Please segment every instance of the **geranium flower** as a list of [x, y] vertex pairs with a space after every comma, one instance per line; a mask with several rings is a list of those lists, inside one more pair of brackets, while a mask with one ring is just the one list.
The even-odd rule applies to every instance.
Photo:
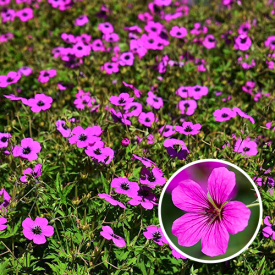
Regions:
[[110, 98], [110, 102], [114, 105], [119, 106], [123, 106], [130, 103], [134, 100], [134, 97], [129, 97], [131, 96], [127, 93], [122, 93], [118, 96], [111, 96]]
[[25, 8], [16, 12], [16, 16], [20, 18], [19, 19], [23, 22], [25, 22], [33, 18], [33, 10], [30, 8]]
[[7, 133], [0, 133], [0, 148], [4, 148], [8, 147], [9, 140], [11, 136], [11, 134]]
[[159, 108], [163, 107], [163, 101], [161, 97], [156, 96], [153, 92], [149, 91], [148, 94], [148, 96], [146, 100], [147, 104], [149, 105], [155, 109], [161, 109]]
[[137, 102], [131, 102], [124, 105], [125, 114], [127, 117], [138, 116], [139, 116], [142, 111], [142, 104]]
[[42, 110], [44, 111], [50, 108], [53, 101], [52, 97], [48, 96], [47, 96], [44, 94], [36, 94], [35, 97], [28, 100], [28, 104], [31, 108], [31, 111], [35, 113], [37, 113], [41, 111]]
[[[242, 57], [241, 55], [238, 59], [238, 61], [239, 65], [241, 63], [244, 70], [245, 69], [250, 69], [254, 67], [255, 67], [256, 64], [254, 59], [253, 58], [250, 62], [252, 63], [248, 63], [248, 61], [246, 61], [240, 62], [244, 59]], [[245, 56], [245, 59], [248, 59], [249, 57], [249, 56], [247, 53]]]
[[70, 137], [71, 133], [71, 129], [70, 128], [66, 126], [66, 122], [62, 120], [58, 120], [57, 122], [56, 120], [56, 125], [57, 129], [62, 135], [64, 137]]
[[118, 34], [116, 33], [105, 33], [102, 38], [106, 41], [111, 43], [119, 41], [119, 39], [120, 39]]
[[100, 233], [104, 238], [108, 240], [112, 240], [116, 246], [121, 247], [126, 247], [126, 245], [125, 240], [121, 237], [115, 234], [114, 235], [113, 229], [109, 226], [102, 226], [102, 231]]
[[138, 121], [142, 124], [147, 127], [151, 127], [152, 125], [155, 121], [155, 116], [153, 112], [146, 112], [148, 113], [143, 112], [139, 114]]
[[238, 32], [240, 35], [243, 34], [247, 35], [247, 34], [251, 28], [251, 26], [248, 22], [244, 24], [241, 24], [239, 30], [238, 28]]
[[89, 156], [95, 159], [100, 162], [100, 161], [104, 161], [107, 157], [109, 155], [105, 154], [108, 152], [105, 152], [104, 143], [103, 141], [97, 141], [97, 142], [92, 145], [93, 146], [89, 146], [85, 149], [85, 153]]
[[111, 183], [111, 188], [114, 188], [116, 192], [120, 194], [124, 194], [130, 197], [133, 197], [137, 195], [137, 191], [139, 190], [139, 186], [138, 183], [129, 181], [128, 178], [122, 177], [117, 177], [119, 178], [114, 178]]
[[12, 9], [3, 9], [1, 12], [2, 22], [4, 23], [8, 21], [14, 21], [15, 15], [16, 17], [16, 12]]
[[4, 88], [14, 83], [17, 83], [18, 81], [21, 77], [21, 73], [12, 71], [10, 71], [6, 76], [4, 75], [0, 75], [0, 87], [3, 87]]
[[172, 138], [170, 139], [166, 139], [163, 144], [164, 148], [165, 146], [167, 150], [167, 152], [170, 156], [174, 158], [176, 157], [181, 160], [186, 159], [187, 155], [189, 152], [189, 151], [184, 142], [184, 141], [178, 139], [174, 139]]
[[242, 34], [238, 36], [235, 40], [235, 46], [234, 44], [235, 49], [239, 50], [244, 51], [248, 50], [252, 44], [252, 42], [250, 38], [245, 34]]
[[265, 42], [264, 43], [265, 47], [267, 47], [271, 49], [271, 50], [275, 50], [275, 36], [269, 36]]
[[173, 125], [166, 125], [162, 126], [159, 130], [159, 133], [163, 136], [165, 137], [169, 137], [176, 133], [176, 132]]
[[198, 35], [202, 33], [207, 33], [208, 30], [207, 27], [204, 26], [197, 22], [198, 23], [194, 23], [194, 30], [193, 28], [190, 32], [191, 34]]
[[193, 86], [190, 90], [189, 88], [189, 96], [195, 98], [193, 99], [198, 100], [203, 96], [208, 94], [208, 87], [204, 86], [197, 85]]
[[148, 33], [152, 33], [156, 35], [159, 35], [164, 27], [161, 23], [152, 21], [150, 21], [145, 25], [144, 30], [148, 32]]
[[35, 178], [40, 177], [42, 174], [42, 165], [40, 164], [36, 164], [38, 165], [35, 165], [34, 169], [28, 168], [23, 171], [23, 176], [20, 177], [20, 181], [25, 183], [28, 182], [28, 176], [26, 175], [31, 175]]
[[172, 251], [172, 255], [177, 259], [181, 259], [179, 258], [184, 259], [188, 259], [186, 257], [182, 255], [178, 252], [169, 244], [169, 248], [170, 247]]
[[88, 23], [89, 21], [88, 17], [86, 16], [88, 15], [82, 15], [77, 18], [76, 19], [74, 24], [76, 25], [74, 26], [82, 26]]
[[16, 157], [20, 156], [19, 157], [27, 159], [30, 161], [36, 160], [38, 157], [37, 152], [38, 154], [41, 150], [41, 146], [39, 142], [37, 141], [35, 141], [31, 138], [25, 138], [21, 140], [21, 146], [17, 146], [17, 144], [13, 149], [13, 156]]
[[231, 109], [227, 107], [223, 107], [222, 109], [218, 109], [213, 112], [213, 114], [215, 118], [216, 121], [221, 122], [229, 120], [237, 115], [237, 113], [236, 112], [231, 110]]
[[216, 40], [214, 36], [215, 35], [210, 34], [208, 35], [204, 38], [204, 39], [202, 43], [205, 48], [210, 49], [215, 48], [216, 46]]
[[236, 143], [234, 148], [234, 152], [237, 152], [242, 153], [243, 157], [244, 155], [253, 156], [257, 155], [258, 152], [257, 147], [257, 143], [255, 141], [251, 141], [250, 138], [243, 140], [239, 138]]
[[81, 58], [85, 56], [89, 56], [90, 55], [91, 47], [89, 45], [85, 45], [82, 41], [80, 41], [75, 44], [74, 44], [72, 48], [72, 52], [76, 57]]
[[72, 135], [69, 139], [69, 143], [72, 144], [76, 144], [78, 148], [83, 148], [93, 144], [101, 139], [99, 136], [101, 133], [100, 127], [98, 126], [88, 127], [85, 129], [84, 130], [81, 126], [77, 126], [71, 131]]
[[162, 170], [156, 167], [154, 167], [151, 171], [144, 167], [143, 167], [141, 171], [140, 183], [149, 186], [150, 188], [154, 188], [158, 185], [164, 185], [166, 181], [166, 179], [167, 178], [163, 177], [163, 173]]
[[192, 180], [185, 180], [179, 183], [177, 187], [172, 192], [172, 200], [174, 205], [187, 213], [182, 216], [173, 222], [172, 228], [172, 232], [178, 239], [179, 245], [189, 247], [194, 245], [201, 240], [203, 253], [211, 257], [225, 254], [228, 246], [229, 234], [236, 234], [242, 231], [247, 227], [251, 212], [242, 202], [236, 201], [229, 201], [230, 195], [236, 184], [235, 173], [228, 170], [227, 168], [222, 167], [213, 169], [208, 179], [208, 196], [200, 185]]
[[0, 231], [2, 231], [6, 229], [7, 227], [8, 226], [4, 224], [7, 223], [7, 219], [3, 217], [0, 217]]
[[111, 197], [111, 195], [104, 193], [100, 194], [98, 194], [99, 197], [106, 200], [108, 202], [114, 206], [118, 206], [117, 205], [124, 209], [126, 209], [126, 206], [122, 203], [118, 201]]
[[186, 135], [195, 135], [199, 133], [201, 128], [201, 124], [197, 123], [198, 124], [194, 124], [191, 122], [183, 122], [182, 126], [175, 126], [175, 130], [180, 133]]
[[161, 228], [156, 226], [157, 225], [151, 225], [147, 227], [146, 226], [146, 230], [143, 234], [146, 238], [147, 239], [153, 239], [153, 241], [159, 245], [168, 244], [168, 242], [163, 233]]
[[195, 100], [189, 99], [191, 100], [183, 100], [179, 101], [178, 106], [178, 107], [181, 112], [181, 114], [184, 114], [189, 115], [189, 116], [194, 114], [196, 107], [197, 109], [197, 104]]
[[127, 202], [129, 204], [133, 206], [140, 205], [144, 208], [147, 209], [152, 209], [154, 205], [159, 205], [156, 203], [157, 199], [153, 193], [151, 192], [152, 190], [150, 187], [146, 186], [141, 186], [138, 192], [137, 196], [136, 196]]
[[10, 33], [4, 33], [6, 34], [1, 34], [0, 37], [0, 43], [3, 43], [14, 38], [14, 34]]
[[175, 94], [183, 98], [191, 97], [192, 92], [193, 88], [194, 87], [188, 86], [181, 86], [176, 90]]
[[240, 116], [247, 119], [253, 124], [255, 123], [255, 122], [254, 118], [242, 111], [241, 109], [237, 107], [233, 107], [233, 108], [232, 110], [238, 114]]
[[98, 26], [98, 28], [101, 32], [105, 34], [108, 33], [113, 33], [114, 31], [113, 25], [112, 24], [108, 22], [103, 22], [105, 23], [100, 23]]
[[105, 71], [108, 74], [116, 73], [120, 71], [119, 70], [118, 63], [114, 62], [106, 62], [102, 67], [101, 69]]
[[26, 66], [21, 67], [18, 71], [19, 73], [25, 75], [25, 76], [29, 76], [33, 72], [31, 68]]
[[2, 211], [6, 210], [7, 207], [10, 203], [11, 197], [8, 193], [3, 187], [0, 191], [0, 211]]
[[133, 153], [133, 158], [136, 159], [137, 159], [142, 162], [143, 165], [147, 167], [156, 166], [156, 163], [155, 163], [149, 159], [145, 157], [141, 157], [134, 154]]
[[55, 75], [56, 77], [56, 71], [55, 69], [52, 69], [48, 70], [44, 70], [40, 71], [40, 73], [38, 79], [39, 82], [44, 83], [48, 82], [50, 78], [54, 77]]
[[180, 39], [186, 36], [187, 36], [188, 33], [186, 28], [183, 27], [173, 26], [171, 30], [170, 31], [170, 35], [173, 37], [180, 38]]
[[48, 221], [46, 218], [38, 217], [33, 221], [32, 219], [28, 217], [22, 223], [23, 230], [23, 234], [27, 239], [32, 240], [36, 244], [43, 244], [47, 241], [45, 237], [51, 237], [54, 233], [54, 227], [50, 225], [48, 225]]
[[264, 236], [264, 237], [268, 238], [268, 237], [272, 236], [272, 239], [275, 240], [275, 221], [272, 225], [269, 220], [271, 219], [270, 216], [266, 216], [264, 219], [264, 224], [267, 225], [267, 226], [263, 228], [262, 232]]

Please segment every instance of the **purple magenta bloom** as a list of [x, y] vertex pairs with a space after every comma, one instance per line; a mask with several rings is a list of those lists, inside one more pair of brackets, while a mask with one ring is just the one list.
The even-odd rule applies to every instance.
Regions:
[[118, 34], [116, 33], [106, 33], [103, 35], [103, 39], [106, 41], [111, 43], [119, 41], [119, 39], [120, 39]]
[[144, 30], [148, 32], [149, 34], [152, 33], [152, 34], [157, 36], [158, 35], [159, 35], [164, 27], [161, 23], [152, 21], [149, 21], [145, 27], [144, 26]]
[[127, 93], [122, 93], [118, 96], [111, 96], [110, 98], [110, 102], [114, 105], [118, 106], [122, 106], [126, 105], [130, 103], [134, 100], [134, 97], [129, 97], [131, 96]]
[[189, 99], [191, 100], [183, 100], [179, 101], [178, 106], [178, 107], [181, 112], [181, 114], [185, 114], [190, 116], [190, 115], [194, 114], [195, 110], [197, 107], [197, 102], [195, 100]]
[[116, 246], [121, 247], [126, 247], [126, 245], [125, 240], [121, 237], [115, 234], [114, 235], [113, 229], [109, 226], [102, 226], [102, 231], [100, 233], [104, 238], [108, 240], [112, 240]]
[[251, 81], [247, 81], [245, 86], [242, 86], [242, 90], [247, 93], [251, 95], [252, 97], [253, 93], [252, 93], [254, 86], [255, 88], [256, 83], [255, 85], [255, 82]]
[[146, 227], [146, 231], [142, 233], [146, 238], [147, 239], [153, 239], [153, 241], [159, 245], [168, 244], [168, 242], [163, 233], [161, 228], [154, 225], [149, 225], [151, 226]]
[[30, 76], [28, 75], [32, 74], [32, 69], [30, 67], [24, 66], [22, 67], [17, 71], [20, 73], [26, 76]]
[[76, 19], [74, 24], [76, 25], [74, 26], [82, 26], [88, 23], [89, 21], [88, 17], [86, 16], [88, 15], [82, 15], [77, 18]]
[[138, 155], [133, 154], [133, 158], [136, 159], [137, 159], [142, 162], [143, 165], [147, 167], [156, 166], [156, 163], [155, 163], [149, 159], [144, 157], [136, 156]]
[[111, 195], [103, 193], [102, 194], [98, 194], [99, 197], [105, 200], [111, 204], [111, 205], [115, 206], [119, 206], [124, 209], [126, 209], [126, 206], [122, 203], [112, 198]]
[[121, 145], [124, 147], [127, 147], [130, 143], [130, 139], [126, 138], [125, 138], [121, 141]]
[[272, 127], [272, 122], [268, 122], [267, 124], [266, 122], [266, 126], [269, 130], [270, 129], [275, 131], [275, 127], [274, 125], [273, 129], [271, 129]]
[[7, 191], [3, 188], [0, 191], [0, 211], [6, 211], [7, 206], [10, 204], [11, 197], [10, 196]]
[[179, 38], [180, 39], [188, 35], [186, 34], [188, 33], [186, 28], [183, 27], [173, 26], [171, 30], [170, 31], [170, 35], [173, 37]]
[[91, 145], [96, 143], [97, 142], [101, 139], [99, 136], [102, 132], [100, 127], [98, 126], [86, 127], [88, 128], [84, 129], [80, 126], [76, 126], [72, 131], [72, 135], [69, 139], [69, 143], [71, 144], [75, 144], [76, 143], [78, 148], [83, 148]]
[[153, 112], [146, 112], [148, 113], [143, 112], [139, 115], [138, 120], [141, 124], [142, 124], [147, 127], [151, 127], [152, 125], [155, 121], [155, 116]]
[[264, 224], [267, 225], [267, 226], [263, 228], [262, 232], [264, 236], [264, 237], [268, 238], [268, 237], [272, 236], [272, 239], [275, 240], [275, 221], [272, 225], [271, 222], [269, 220], [271, 219], [270, 216], [266, 216], [264, 220]]
[[[255, 67], [256, 64], [254, 59], [251, 60], [249, 64], [247, 60], [242, 62], [243, 59], [241, 55], [238, 59], [238, 63], [242, 65], [243, 69], [250, 69], [254, 67]], [[245, 57], [245, 59], [248, 59], [249, 57], [250, 56], [246, 54]]]
[[37, 152], [38, 154], [41, 150], [41, 146], [39, 142], [37, 141], [35, 141], [31, 138], [25, 138], [21, 140], [21, 146], [17, 146], [17, 144], [13, 149], [13, 156], [16, 157], [20, 156], [19, 157], [27, 159], [30, 161], [36, 160], [38, 157]]
[[142, 93], [139, 89], [135, 88], [132, 84], [129, 84], [123, 81], [124, 82], [122, 82], [124, 86], [128, 87], [132, 90], [134, 91], [134, 95], [138, 98], [140, 97]]
[[210, 34], [208, 35], [204, 38], [204, 39], [202, 43], [204, 47], [208, 48], [206, 49], [211, 49], [216, 47], [216, 40], [214, 36], [215, 35]]
[[42, 165], [40, 164], [36, 164], [38, 165], [35, 165], [34, 169], [28, 168], [23, 171], [23, 176], [20, 177], [20, 181], [25, 183], [28, 182], [27, 175], [30, 175], [34, 177], [35, 178], [40, 177], [42, 174]]
[[265, 47], [267, 47], [272, 50], [275, 50], [275, 36], [269, 36], [265, 42], [264, 43]]
[[85, 45], [82, 41], [81, 41], [77, 42], [77, 43], [73, 45], [72, 50], [73, 53], [76, 57], [81, 58], [85, 56], [89, 56], [90, 55], [91, 47], [89, 45]]
[[193, 99], [198, 100], [203, 96], [208, 94], [208, 87], [204, 86], [196, 85], [192, 87], [193, 88], [189, 90], [189, 96], [195, 98]]
[[10, 71], [6, 76], [4, 75], [0, 75], [0, 87], [3, 87], [4, 88], [14, 83], [17, 83], [18, 81], [21, 77], [21, 73], [12, 71]]
[[12, 9], [3, 9], [1, 12], [2, 22], [4, 23], [8, 21], [14, 21], [15, 15], [16, 17], [16, 12]]
[[189, 86], [181, 86], [176, 90], [175, 94], [178, 95], [183, 98], [191, 97], [191, 95], [193, 91], [193, 87]]
[[189, 151], [184, 142], [184, 141], [178, 139], [174, 139], [173, 138], [169, 139], [166, 139], [163, 144], [163, 146], [167, 148], [167, 152], [170, 156], [174, 158], [177, 157], [181, 160], [186, 159], [187, 155], [189, 152]]
[[227, 107], [223, 107], [222, 109], [218, 109], [213, 112], [213, 114], [215, 118], [216, 121], [221, 122], [229, 120], [237, 115], [237, 113], [236, 112], [231, 110], [231, 109]]
[[208, 30], [207, 27], [204, 26], [197, 22], [197, 23], [194, 24], [194, 29], [191, 30], [190, 33], [196, 35], [198, 35], [202, 33], [207, 33]]
[[52, 70], [44, 70], [40, 71], [39, 78], [38, 76], [38, 81], [42, 83], [45, 83], [49, 81], [49, 79], [55, 76], [56, 76], [56, 70], [54, 69], [50, 69]]
[[95, 159], [100, 162], [100, 161], [104, 161], [107, 157], [107, 154], [105, 154], [104, 142], [102, 141], [96, 141], [92, 146], [88, 146], [85, 150], [85, 153], [89, 156]]
[[98, 28], [101, 32], [105, 34], [108, 33], [113, 33], [114, 31], [113, 25], [112, 24], [108, 22], [103, 22], [105, 23], [100, 23], [98, 26]]
[[144, 208], [147, 209], [152, 209], [154, 205], [159, 205], [156, 203], [157, 199], [153, 193], [151, 193], [151, 188], [147, 186], [141, 186], [139, 190], [138, 191], [138, 195], [132, 199], [127, 202], [129, 204], [133, 206], [140, 205]]
[[56, 125], [57, 129], [62, 135], [64, 137], [70, 137], [71, 133], [71, 129], [66, 126], [66, 122], [62, 120], [58, 120], [57, 122], [56, 120]]
[[242, 34], [238, 36], [235, 40], [235, 46], [234, 44], [235, 49], [239, 50], [244, 51], [248, 50], [252, 44], [252, 42], [250, 38], [245, 34]]
[[169, 244], [169, 248], [170, 247], [172, 251], [172, 255], [177, 259], [181, 259], [179, 258], [184, 259], [188, 259], [186, 257], [182, 255], [178, 252]]
[[142, 104], [137, 102], [132, 102], [128, 103], [124, 106], [125, 114], [127, 117], [138, 116], [139, 116], [142, 111]]
[[150, 170], [144, 167], [143, 167], [141, 171], [140, 183], [149, 186], [150, 188], [154, 188], [158, 185], [164, 185], [166, 181], [166, 179], [167, 178], [163, 177], [163, 173], [160, 168], [154, 167], [151, 172]]
[[189, 247], [194, 245], [201, 240], [203, 253], [211, 257], [225, 254], [228, 246], [229, 234], [236, 234], [242, 231], [247, 227], [251, 212], [242, 202], [236, 201], [229, 201], [230, 195], [236, 184], [235, 173], [228, 170], [227, 168], [222, 167], [213, 169], [208, 179], [208, 187], [209, 197], [199, 184], [191, 180], [183, 180], [172, 192], [172, 200], [174, 205], [187, 213], [182, 216], [173, 222], [172, 228], [172, 232], [178, 239], [179, 245]]
[[7, 133], [0, 133], [0, 148], [7, 148], [8, 146], [9, 140], [11, 136], [11, 134]]
[[137, 194], [138, 189], [139, 191], [139, 187], [138, 183], [134, 182], [130, 182], [127, 178], [121, 177], [117, 177], [119, 178], [114, 178], [111, 183], [111, 187], [115, 189], [116, 192], [120, 194], [124, 194], [130, 197], [135, 197]]
[[121, 54], [119, 60], [119, 64], [122, 66], [132, 66], [134, 62], [134, 56], [132, 52], [125, 52]]
[[234, 148], [234, 152], [237, 152], [242, 153], [243, 156], [253, 156], [257, 155], [258, 152], [257, 147], [257, 143], [254, 141], [250, 140], [250, 138], [243, 140], [239, 138], [236, 143]]
[[4, 224], [7, 223], [7, 219], [3, 217], [0, 217], [0, 231], [2, 231], [6, 229], [7, 227], [8, 226]]
[[4, 33], [6, 34], [1, 34], [0, 37], [0, 43], [3, 43], [8, 41], [9, 40], [13, 39], [14, 38], [14, 34], [12, 33]]
[[61, 39], [65, 41], [67, 43], [71, 44], [76, 42], [75, 36], [71, 34], [63, 33], [61, 35]]
[[23, 22], [25, 22], [33, 18], [33, 10], [30, 8], [25, 8], [16, 12], [16, 16], [20, 18], [19, 19]]
[[77, 97], [74, 101], [74, 103], [77, 109], [81, 109], [81, 110], [85, 109], [85, 107], [91, 108], [93, 105], [92, 106], [92, 101], [95, 101], [88, 95], [84, 95], [80, 97]]
[[102, 67], [102, 68], [100, 69], [105, 70], [106, 74], [110, 74], [119, 72], [119, 70], [118, 63], [114, 62], [106, 62]]
[[241, 24], [239, 30], [238, 28], [238, 32], [241, 36], [242, 34], [247, 35], [250, 29], [251, 29], [251, 26], [248, 22], [244, 24]]
[[233, 108], [232, 110], [238, 114], [240, 116], [247, 119], [253, 124], [255, 123], [255, 122], [254, 118], [242, 111], [241, 109], [237, 107], [233, 107]]
[[199, 133], [201, 128], [201, 124], [197, 123], [198, 124], [194, 124], [191, 122], [183, 122], [182, 126], [175, 126], [175, 130], [180, 133], [186, 135], [195, 135]]
[[157, 97], [153, 92], [149, 91], [148, 94], [148, 96], [146, 100], [147, 104], [156, 109], [161, 109], [159, 108], [163, 107], [163, 101], [161, 97]]
[[50, 225], [48, 225], [48, 221], [46, 218], [38, 217], [33, 221], [32, 219], [28, 217], [22, 223], [23, 230], [23, 234], [27, 239], [32, 240], [36, 244], [42, 244], [46, 243], [46, 238], [44, 237], [51, 237], [54, 233], [54, 227]]
[[37, 113], [41, 111], [42, 110], [44, 111], [50, 108], [53, 101], [52, 97], [48, 96], [47, 96], [44, 94], [36, 94], [35, 97], [28, 100], [28, 104], [31, 108], [31, 111], [35, 113]]
[[176, 133], [176, 132], [173, 125], [166, 125], [162, 126], [159, 130], [159, 133], [163, 136], [165, 137], [169, 137]]

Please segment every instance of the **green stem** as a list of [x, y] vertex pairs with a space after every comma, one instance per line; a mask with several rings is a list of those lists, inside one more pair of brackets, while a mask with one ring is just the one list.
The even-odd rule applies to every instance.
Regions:
[[259, 203], [253, 203], [255, 204], [245, 205], [249, 208], [256, 206], [259, 206]]

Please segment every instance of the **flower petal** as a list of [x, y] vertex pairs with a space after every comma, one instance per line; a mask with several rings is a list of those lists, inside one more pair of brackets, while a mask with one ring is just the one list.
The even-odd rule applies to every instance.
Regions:
[[264, 236], [268, 238], [270, 236], [273, 234], [273, 231], [271, 227], [267, 226], [264, 228], [263, 228], [262, 232]]
[[172, 227], [172, 234], [176, 236], [177, 236], [179, 245], [189, 247], [194, 245], [201, 239], [204, 234], [205, 229], [207, 225], [207, 220], [209, 219], [205, 216], [197, 213], [187, 213], [182, 216], [174, 221]]
[[193, 181], [188, 179], [183, 181], [179, 183], [177, 187], [173, 189], [172, 194], [172, 200], [174, 205], [182, 210], [186, 211], [187, 212], [196, 212], [209, 207], [210, 202], [209, 202], [207, 197], [205, 193], [199, 184]]
[[208, 226], [204, 236], [202, 238], [202, 242], [201, 240], [202, 245], [202, 249], [201, 251], [205, 254], [211, 257], [217, 256], [220, 255], [225, 254], [228, 246], [229, 238], [229, 234], [224, 225], [218, 221], [215, 221], [215, 222]]
[[271, 227], [273, 225], [269, 222], [270, 216], [266, 216], [264, 219], [264, 224]]
[[236, 184], [236, 182], [235, 173], [230, 171], [227, 168], [223, 167], [219, 167], [221, 168], [217, 168], [213, 169], [208, 179], [208, 188], [210, 195], [214, 202], [218, 207], [222, 205], [228, 198]]
[[227, 230], [230, 234], [235, 234], [242, 231], [247, 227], [251, 212], [249, 208], [247, 208], [245, 204], [241, 202], [237, 201], [231, 201], [226, 204], [223, 208], [223, 215], [222, 219]]
[[42, 244], [46, 243], [46, 239], [44, 235], [35, 235], [34, 233], [33, 238], [33, 242], [36, 244]]

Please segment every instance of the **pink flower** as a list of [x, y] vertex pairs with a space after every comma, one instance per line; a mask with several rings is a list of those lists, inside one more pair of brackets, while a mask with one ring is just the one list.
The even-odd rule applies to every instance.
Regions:
[[30, 8], [25, 8], [16, 12], [16, 16], [20, 18], [19, 19], [23, 22], [25, 22], [33, 18], [33, 10]]
[[127, 93], [122, 93], [118, 96], [111, 96], [110, 98], [110, 102], [114, 105], [119, 106], [123, 106], [127, 104], [132, 102], [134, 99], [134, 97], [129, 97], [131, 96]]
[[144, 167], [143, 167], [141, 171], [140, 183], [146, 185], [151, 188], [155, 188], [158, 185], [164, 185], [166, 181], [166, 179], [167, 178], [163, 177], [163, 173], [160, 168], [154, 167], [151, 172], [150, 170]]
[[102, 22], [104, 23], [100, 23], [98, 26], [98, 28], [102, 33], [106, 34], [107, 33], [113, 33], [114, 31], [113, 25], [111, 23], [107, 22]]
[[17, 144], [13, 149], [13, 156], [16, 157], [20, 156], [19, 157], [27, 159], [30, 161], [36, 160], [38, 157], [37, 152], [38, 154], [41, 150], [41, 146], [39, 142], [37, 141], [35, 141], [31, 138], [25, 138], [21, 140], [21, 146], [17, 146]]
[[89, 21], [88, 17], [86, 16], [88, 15], [82, 15], [77, 18], [76, 19], [74, 24], [76, 25], [74, 26], [82, 26], [88, 23]]
[[62, 135], [64, 137], [70, 137], [71, 133], [71, 129], [66, 126], [66, 122], [62, 120], [58, 120], [57, 122], [56, 120], [56, 125], [57, 129]]
[[186, 34], [188, 33], [186, 28], [183, 27], [173, 26], [171, 30], [170, 31], [170, 35], [173, 37], [180, 38], [180, 39], [188, 35]]
[[45, 218], [40, 217], [36, 217], [34, 221], [30, 218], [26, 218], [22, 223], [23, 230], [23, 234], [27, 239], [32, 240], [36, 244], [42, 244], [46, 243], [46, 238], [44, 237], [51, 237], [54, 233], [54, 227], [50, 225], [48, 225], [48, 220]]
[[245, 34], [242, 34], [238, 36], [235, 40], [235, 46], [234, 44], [235, 49], [239, 50], [244, 51], [248, 50], [252, 44], [252, 42], [250, 38]]
[[161, 109], [159, 108], [163, 107], [163, 101], [161, 97], [156, 96], [153, 92], [149, 91], [148, 94], [148, 96], [146, 100], [147, 104], [149, 105], [155, 109]]
[[206, 49], [211, 49], [216, 47], [216, 40], [214, 36], [215, 35], [210, 34], [208, 35], [204, 38], [204, 39], [202, 43], [204, 47], [208, 48]]
[[139, 185], [135, 182], [131, 182], [127, 179], [129, 178], [121, 177], [117, 177], [119, 178], [114, 178], [111, 183], [111, 187], [115, 189], [116, 192], [120, 194], [124, 194], [128, 196], [129, 197], [133, 197], [137, 195], [137, 191], [139, 190]]
[[126, 247], [126, 245], [125, 240], [121, 237], [115, 234], [114, 235], [113, 229], [109, 226], [102, 226], [102, 231], [100, 233], [104, 238], [108, 240], [112, 240], [116, 246], [121, 247]]
[[191, 100], [183, 100], [179, 101], [178, 106], [179, 110], [180, 108], [181, 114], [185, 114], [190, 116], [190, 115], [194, 114], [196, 107], [197, 109], [197, 104], [195, 100], [189, 99]]
[[240, 139], [238, 139], [236, 143], [234, 148], [234, 152], [237, 152], [242, 153], [243, 156], [253, 156], [257, 155], [258, 152], [257, 147], [257, 143], [255, 141], [251, 141], [250, 138], [248, 138], [244, 140]]
[[189, 152], [189, 151], [184, 142], [183, 140], [171, 138], [170, 139], [166, 139], [163, 144], [163, 146], [167, 149], [167, 153], [172, 157], [174, 158], [176, 157], [181, 160], [186, 159], [187, 155]]
[[264, 236], [268, 238], [268, 237], [272, 236], [272, 239], [275, 240], [275, 221], [272, 225], [269, 220], [271, 219], [270, 216], [266, 216], [264, 220], [264, 224], [267, 225], [267, 226], [263, 228], [262, 232]]
[[149, 159], [145, 157], [141, 157], [134, 154], [133, 153], [133, 158], [136, 159], [137, 159], [142, 162], [143, 165], [147, 167], [156, 166], [156, 163], [155, 163]]
[[99, 197], [106, 200], [108, 202], [112, 205], [114, 206], [118, 206], [117, 205], [124, 209], [126, 209], [126, 206], [120, 202], [112, 198], [111, 195], [103, 193], [102, 194], [98, 194]]
[[101, 69], [105, 71], [107, 73], [105, 74], [110, 74], [119, 72], [119, 70], [118, 63], [114, 62], [106, 62]]
[[52, 70], [44, 70], [40, 71], [40, 74], [38, 78], [38, 81], [42, 83], [45, 83], [49, 81], [49, 79], [55, 76], [56, 76], [56, 70], [54, 69], [50, 69]]
[[163, 233], [161, 228], [154, 225], [149, 225], [151, 226], [146, 227], [146, 231], [142, 234], [148, 239], [153, 239], [153, 241], [159, 245], [168, 244], [168, 242], [165, 237]]
[[275, 50], [275, 36], [269, 36], [265, 42], [264, 43], [265, 47], [267, 47], [271, 49], [271, 50]]
[[2, 231], [6, 229], [7, 227], [8, 226], [4, 224], [7, 223], [7, 219], [3, 217], [0, 217], [0, 231]]
[[36, 178], [42, 175], [42, 165], [40, 164], [36, 164], [38, 165], [35, 165], [34, 169], [28, 168], [23, 171], [23, 176], [20, 177], [20, 181], [25, 183], [28, 182], [28, 178], [27, 175], [30, 175], [34, 177], [35, 178]]
[[213, 114], [215, 118], [216, 121], [221, 122], [229, 120], [237, 115], [237, 113], [236, 112], [231, 110], [231, 109], [227, 107], [223, 107], [222, 109], [218, 109], [213, 112]]
[[159, 130], [159, 132], [162, 136], [166, 137], [169, 137], [176, 133], [175, 129], [174, 131], [174, 126], [172, 125], [166, 125], [162, 126]]
[[208, 87], [204, 86], [196, 85], [192, 87], [189, 91], [189, 96], [192, 97], [196, 100], [198, 100], [203, 96], [208, 94]]
[[211, 257], [225, 254], [228, 246], [229, 238], [229, 234], [236, 234], [242, 231], [247, 227], [251, 212], [242, 202], [236, 201], [229, 201], [230, 195], [236, 184], [235, 173], [228, 170], [227, 168], [222, 167], [213, 169], [208, 179], [208, 190], [211, 200], [207, 195], [200, 185], [192, 180], [185, 180], [179, 183], [177, 187], [172, 192], [172, 200], [174, 205], [187, 213], [182, 216], [173, 222], [172, 228], [172, 232], [178, 239], [179, 245], [189, 247], [194, 245], [201, 240], [203, 253]]
[[195, 124], [194, 124], [191, 122], [185, 122], [181, 125], [183, 126], [175, 126], [175, 130], [180, 133], [186, 135], [195, 135], [199, 133], [201, 128], [201, 125], [199, 123]]
[[8, 143], [11, 136], [11, 134], [7, 133], [0, 133], [0, 148], [4, 148], [8, 147]]
[[4, 211], [5, 209], [5, 212], [7, 207], [10, 203], [11, 198], [7, 191], [3, 188], [0, 191], [0, 202], [3, 202], [0, 205], [0, 211]]
[[155, 116], [153, 112], [146, 112], [148, 113], [143, 112], [139, 115], [138, 120], [141, 124], [142, 124], [147, 127], [151, 127], [152, 125], [155, 121]]
[[35, 97], [28, 100], [28, 104], [31, 108], [31, 111], [35, 113], [37, 113], [41, 111], [42, 110], [44, 111], [50, 108], [53, 101], [52, 97], [48, 96], [47, 96], [44, 94], [36, 94]]

